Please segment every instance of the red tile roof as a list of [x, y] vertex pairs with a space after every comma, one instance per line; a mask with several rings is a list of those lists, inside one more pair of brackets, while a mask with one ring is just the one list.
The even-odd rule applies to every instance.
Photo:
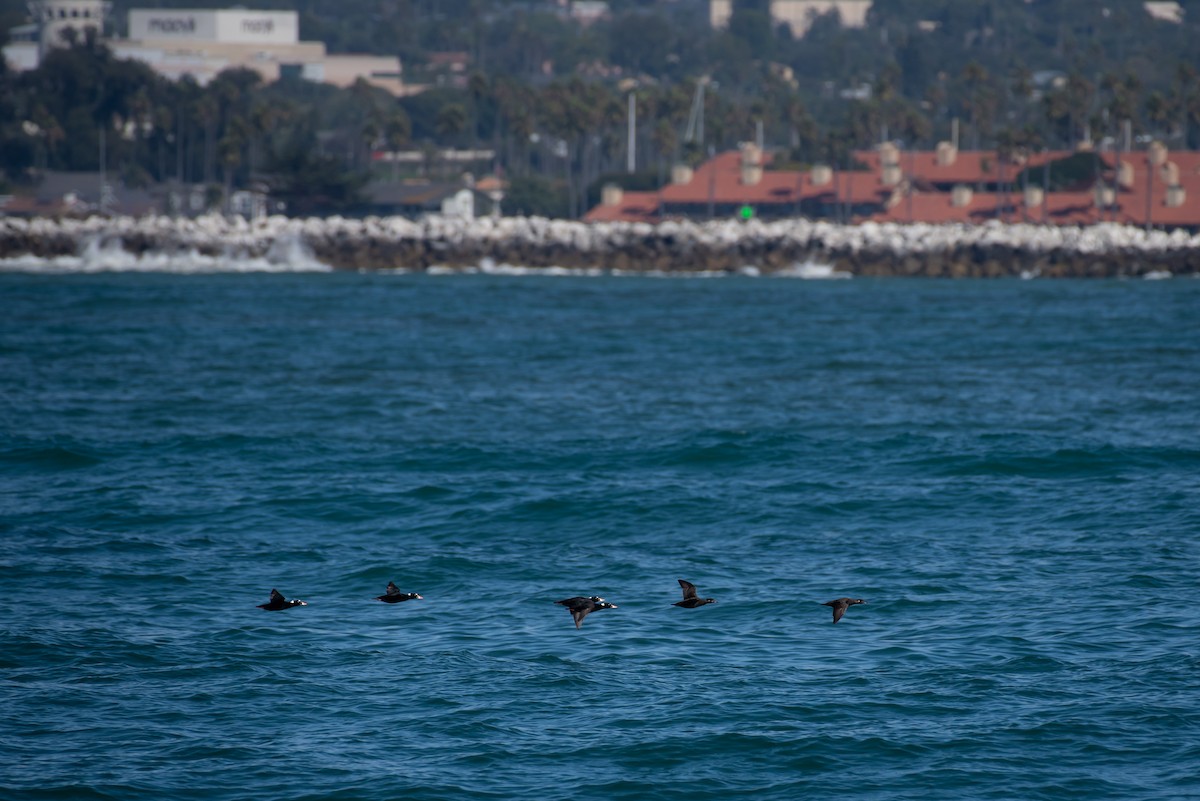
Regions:
[[800, 200], [828, 195], [843, 201], [877, 201], [889, 193], [877, 174], [865, 172], [837, 172], [829, 183], [814, 186], [810, 171], [771, 170], [764, 167], [760, 179], [751, 185], [742, 181], [741, 154], [737, 151], [729, 151], [717, 155], [695, 168], [692, 179], [684, 184], [670, 184], [659, 191], [663, 205], [730, 204], [761, 206], [794, 204]]
[[[898, 163], [903, 175], [917, 175], [920, 181], [930, 184], [972, 184], [1011, 181], [1024, 167], [1040, 167], [1047, 161], [1053, 161], [1073, 155], [1074, 151], [1050, 151], [1030, 154], [1020, 162], [1010, 162], [1002, 164], [996, 151], [958, 151], [951, 164], [939, 165], [936, 151], [899, 151]], [[882, 153], [877, 149], [854, 152], [855, 160], [866, 166], [867, 170], [878, 173], [882, 171]]]
[[[1094, 191], [1055, 191], [1045, 195], [1045, 205], [1025, 206], [1022, 188], [1014, 185], [1011, 193], [977, 192], [961, 207], [954, 206], [951, 192], [935, 189], [949, 185], [996, 187], [1015, 180], [1022, 166], [1037, 166], [1072, 155], [1068, 150], [1032, 154], [1024, 165], [1007, 164], [1002, 175], [998, 157], [994, 151], [958, 152], [953, 164], [937, 165], [935, 152], [899, 153], [902, 186], [894, 188], [883, 183], [880, 151], [858, 151], [854, 158], [869, 169], [833, 172], [831, 180], [820, 186], [813, 185], [811, 171], [769, 170], [769, 154], [758, 182], [743, 183], [739, 151], [724, 152], [696, 167], [690, 181], [666, 186], [657, 192], [628, 192], [618, 206], [594, 208], [584, 219], [654, 221], [664, 216], [693, 214], [710, 206], [725, 214], [731, 206], [747, 205], [786, 216], [816, 209], [828, 215], [841, 203], [851, 208], [859, 220], [980, 223], [994, 219], [1080, 225], [1111, 221], [1137, 225], [1149, 223], [1160, 226], [1200, 228], [1200, 152], [1171, 152], [1167, 154], [1183, 194], [1182, 204], [1167, 206], [1166, 166], [1149, 170], [1147, 152], [1100, 153], [1105, 184], [1113, 185], [1119, 160], [1133, 178], [1118, 191], [1114, 208], [1098, 208]], [[863, 217], [864, 209], [880, 209]]]
[[583, 219], [588, 222], [612, 222], [616, 221], [637, 222], [657, 222], [659, 218], [659, 193], [652, 191], [643, 192], [625, 191], [620, 202], [615, 205], [598, 205], [589, 211]]

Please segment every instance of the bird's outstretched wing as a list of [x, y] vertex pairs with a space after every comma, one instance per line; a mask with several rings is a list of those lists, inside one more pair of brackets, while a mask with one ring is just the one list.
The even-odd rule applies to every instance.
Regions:
[[682, 589], [683, 593], [683, 599], [685, 600], [697, 598], [697, 591], [695, 586], [689, 582], [682, 579], [678, 579], [678, 582]]

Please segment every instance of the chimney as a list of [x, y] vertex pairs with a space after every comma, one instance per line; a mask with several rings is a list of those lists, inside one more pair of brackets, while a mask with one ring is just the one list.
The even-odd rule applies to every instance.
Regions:
[[810, 181], [813, 186], [825, 186], [832, 182], [832, 169], [829, 165], [821, 164], [815, 164], [811, 167], [810, 174]]
[[676, 164], [672, 166], [671, 177], [671, 183], [674, 185], [685, 185], [691, 183], [694, 176], [693, 169], [689, 166], [685, 164]]
[[1044, 192], [1041, 187], [1029, 186], [1024, 189], [1024, 204], [1026, 208], [1036, 208], [1041, 206], [1044, 200]]
[[889, 164], [885, 163], [882, 167], [881, 176], [881, 183], [886, 186], [897, 186], [902, 181], [902, 171], [899, 164]]
[[1160, 141], [1156, 140], [1149, 145], [1148, 152], [1148, 159], [1153, 166], [1160, 166], [1167, 162], [1168, 152], [1167, 147]]
[[1134, 182], [1134, 168], [1132, 163], [1128, 161], [1121, 161], [1118, 173], [1118, 183], [1122, 189], [1131, 189]]
[[606, 207], [612, 207], [619, 206], [623, 200], [623, 189], [618, 184], [608, 183], [602, 187], [601, 198], [602, 205]]
[[1170, 208], [1177, 208], [1183, 205], [1186, 200], [1186, 191], [1184, 187], [1178, 184], [1167, 186], [1166, 197], [1166, 206]]
[[1109, 209], [1115, 207], [1115, 193], [1111, 186], [1103, 184], [1096, 184], [1094, 192], [1094, 203], [1097, 208]]
[[953, 207], [958, 208], [962, 208], [970, 205], [973, 199], [973, 190], [968, 186], [964, 184], [956, 184], [953, 188], [951, 194], [951, 202]]
[[740, 147], [741, 155], [741, 184], [747, 186], [757, 185], [761, 180], [763, 171], [762, 166], [762, 152], [754, 143], [742, 143]]
[[944, 167], [950, 166], [955, 163], [957, 156], [957, 148], [952, 142], [942, 141], [937, 144], [936, 153], [936, 162], [937, 166]]
[[1177, 163], [1173, 161], [1165, 161], [1161, 167], [1161, 179], [1166, 186], [1176, 186], [1180, 184], [1179, 177], [1179, 168]]
[[890, 142], [880, 144], [879, 149], [881, 164], [885, 167], [899, 164], [899, 151], [896, 145]]

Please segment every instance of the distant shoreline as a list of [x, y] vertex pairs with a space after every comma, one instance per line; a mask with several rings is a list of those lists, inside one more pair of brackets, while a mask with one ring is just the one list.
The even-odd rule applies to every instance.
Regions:
[[719, 273], [788, 274], [810, 265], [855, 276], [896, 276], [958, 278], [1040, 277], [1049, 278], [1101, 278], [1200, 274], [1200, 235], [1180, 231], [1164, 232], [1111, 224], [1083, 228], [993, 223], [982, 225], [875, 224], [841, 225], [803, 220], [738, 222], [590, 223], [539, 218], [505, 218], [468, 221], [437, 217], [416, 221], [403, 218], [329, 219], [272, 217], [255, 220], [210, 216], [193, 219], [157, 217], [68, 220], [0, 218], [0, 259], [75, 257], [97, 248], [118, 249], [134, 256], [196, 252], [211, 257], [264, 258], [281, 264], [292, 258], [309, 258], [336, 270], [451, 270], [493, 265], [625, 273]]

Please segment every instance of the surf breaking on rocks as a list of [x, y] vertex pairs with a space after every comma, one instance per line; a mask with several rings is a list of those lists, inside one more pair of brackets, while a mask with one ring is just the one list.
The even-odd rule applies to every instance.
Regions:
[[1133, 277], [1200, 274], [1200, 235], [1178, 229], [1170, 232], [1113, 224], [1082, 227], [992, 223], [980, 225], [867, 223], [847, 225], [801, 219], [775, 221], [739, 220], [592, 223], [531, 217], [461, 219], [449, 217], [294, 218], [275, 216], [254, 219], [208, 215], [195, 218], [170, 217], [57, 219], [0, 218], [0, 268], [17, 270], [48, 266], [62, 270], [171, 269], [216, 270], [233, 263], [243, 270], [388, 270], [430, 272], [564, 272], [570, 274], [743, 274], [819, 278], [859, 276], [988, 277]]

